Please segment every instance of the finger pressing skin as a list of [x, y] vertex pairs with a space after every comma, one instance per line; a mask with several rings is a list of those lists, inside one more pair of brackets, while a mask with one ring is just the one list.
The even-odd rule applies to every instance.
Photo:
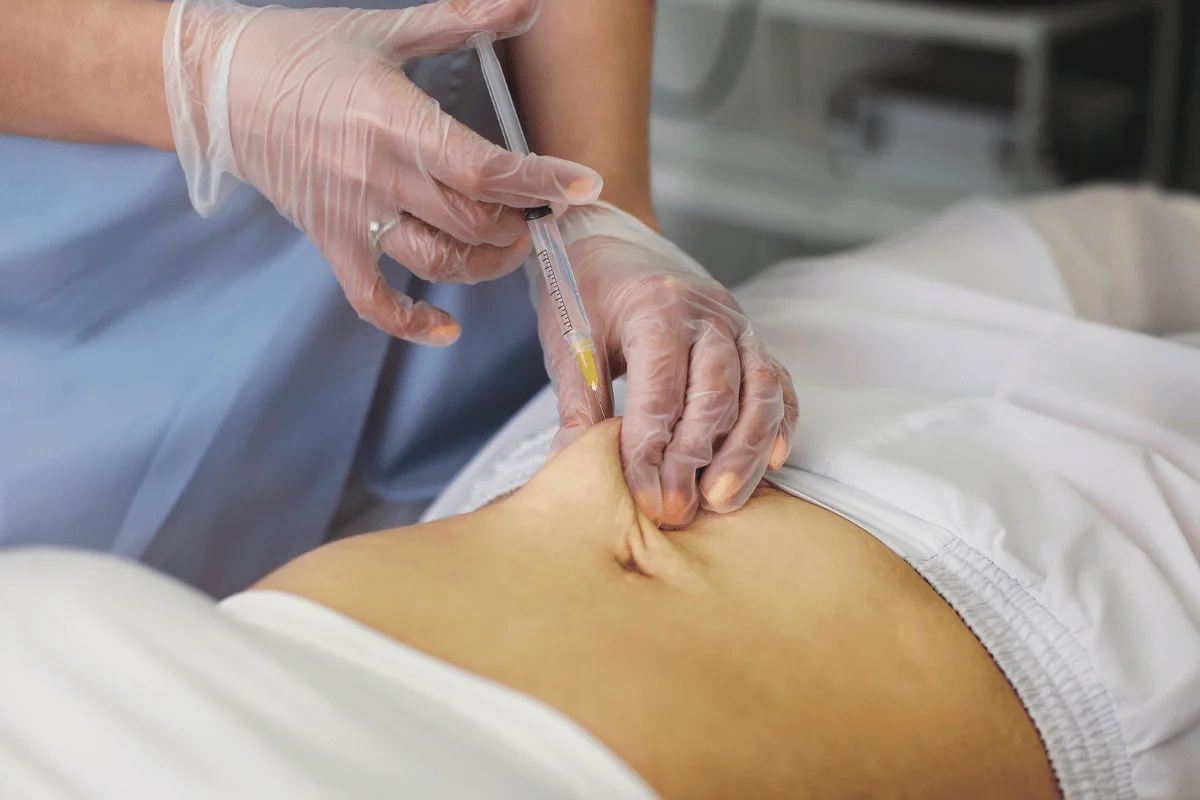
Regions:
[[554, 382], [557, 391], [560, 428], [551, 444], [549, 456], [553, 456], [579, 437], [585, 430], [611, 416], [613, 403], [608, 369], [603, 347], [597, 347], [596, 362], [602, 395], [598, 396], [588, 387], [575, 360], [568, 351], [560, 336], [555, 335], [559, 345], [553, 358], [547, 346], [546, 367]]
[[768, 353], [771, 365], [778, 377], [783, 396], [784, 413], [779, 432], [773, 445], [768, 464], [769, 469], [775, 470], [783, 466], [791, 452], [793, 432], [799, 416], [798, 407], [799, 403], [790, 374], [782, 364]]
[[692, 521], [699, 504], [697, 485], [698, 470], [707, 467], [713, 457], [715, 443], [728, 434], [738, 417], [741, 373], [740, 356], [732, 334], [727, 325], [716, 321], [700, 323], [707, 327], [691, 350], [689, 376], [683, 413], [666, 448], [660, 476], [664, 499], [662, 525], [666, 527], [681, 527]]
[[470, 245], [409, 215], [405, 215], [380, 239], [380, 248], [419, 277], [429, 281], [471, 284], [500, 277], [511, 272], [520, 265], [528, 253], [530, 242], [527, 234], [509, 247], [497, 247], [490, 245]]
[[669, 276], [632, 287], [620, 305], [637, 309], [628, 312], [622, 327], [622, 348], [627, 366], [627, 392], [621, 436], [621, 447], [627, 483], [637, 504], [646, 515], [658, 523], [663, 520], [663, 499], [660, 472], [666, 449], [684, 407], [688, 373], [688, 350], [698, 332], [689, 329], [686, 313], [686, 300], [682, 298], [677, 279]]
[[334, 270], [349, 302], [361, 318], [387, 333], [398, 338], [416, 343], [440, 346], [452, 344], [460, 336], [461, 328], [451, 315], [422, 301], [414, 302], [411, 298], [389, 286], [373, 258], [366, 256], [342, 268], [337, 263]]
[[703, 508], [722, 513], [737, 509], [745, 502], [765, 472], [784, 416], [783, 392], [776, 372], [773, 368], [763, 347], [751, 334], [743, 335], [740, 349], [742, 357], [741, 398], [738, 419], [703, 475], [700, 485]]
[[602, 336], [595, 337], [595, 360], [603, 396], [597, 398], [587, 385], [577, 362], [570, 352], [561, 333], [560, 323], [546, 288], [542, 285], [539, 289], [537, 302], [539, 339], [543, 347], [545, 368], [555, 387], [559, 416], [560, 428], [551, 444], [549, 456], [556, 454], [580, 436], [587, 428], [612, 415], [613, 410], [608, 349]]

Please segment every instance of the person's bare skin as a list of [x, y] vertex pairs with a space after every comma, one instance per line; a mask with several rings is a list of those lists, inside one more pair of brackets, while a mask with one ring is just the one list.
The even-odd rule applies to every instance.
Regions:
[[591, 429], [516, 493], [478, 512], [433, 523], [337, 541], [289, 564], [255, 586], [308, 597], [420, 650], [541, 699], [572, 717], [620, 755], [666, 798], [912, 797], [917, 798], [1054, 798], [1058, 787], [1035, 729], [1009, 684], [959, 618], [913, 570], [872, 536], [831, 513], [775, 490], [762, 488], [742, 510], [722, 516], [702, 512], [687, 530], [663, 534], [638, 512], [625, 487], [617, 455], [618, 421]]

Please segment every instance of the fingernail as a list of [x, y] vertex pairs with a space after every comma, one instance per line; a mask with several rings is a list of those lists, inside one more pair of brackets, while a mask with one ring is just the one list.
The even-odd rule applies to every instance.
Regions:
[[461, 334], [461, 329], [459, 325], [454, 323], [437, 326], [430, 331], [426, 338], [427, 343], [434, 346], [446, 346], [455, 342]]
[[705, 494], [709, 504], [715, 508], [722, 508], [728, 506], [733, 500], [738, 488], [738, 477], [732, 473], [725, 473], [720, 475]]
[[647, 492], [640, 492], [634, 494], [635, 503], [642, 513], [651, 518], [656, 524], [661, 521], [658, 505], [658, 500], [657, 496]]
[[773, 470], [779, 469], [784, 463], [788, 455], [786, 442], [782, 435], [776, 437], [776, 439], [773, 446], [768, 464], [769, 468]]
[[669, 492], [666, 496], [664, 502], [664, 520], [676, 523], [681, 522], [687, 510], [687, 502], [683, 494], [679, 492]]
[[602, 182], [598, 176], [592, 177], [576, 178], [568, 187], [567, 192], [568, 200], [575, 204], [586, 204], [594, 201], [599, 197], [602, 187]]

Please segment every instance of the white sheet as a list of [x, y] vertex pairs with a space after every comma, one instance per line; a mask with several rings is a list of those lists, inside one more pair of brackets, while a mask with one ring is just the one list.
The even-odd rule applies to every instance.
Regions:
[[[903, 240], [849, 255], [780, 265], [738, 291], [739, 300], [795, 380], [801, 406], [792, 456], [773, 481], [860, 524], [913, 564], [963, 616], [1013, 683], [1043, 735], [1066, 797], [1200, 798], [1200, 466], [1200, 351], [1186, 344], [1200, 327], [1200, 203], [1143, 192], [1092, 190], [1010, 209], [984, 203], [967, 204]], [[552, 397], [536, 398], [428, 511], [429, 518], [474, 508], [522, 483], [540, 465], [556, 421]], [[1120, 325], [1173, 337], [1159, 339]]]
[[655, 796], [630, 769], [576, 724], [538, 701], [408, 648], [323, 607], [293, 596], [263, 591], [237, 595], [222, 604], [143, 567], [100, 555], [32, 550], [0, 554], [0, 754], [0, 799], [80, 798], [206, 800], [217, 798], [287, 798], [291, 800], [450, 798], [469, 800], [651, 800]]

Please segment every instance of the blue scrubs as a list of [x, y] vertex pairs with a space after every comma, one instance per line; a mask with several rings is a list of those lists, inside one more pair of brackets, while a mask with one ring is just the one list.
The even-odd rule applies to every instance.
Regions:
[[[455, 313], [465, 329], [457, 345], [439, 350], [396, 343], [355, 316], [326, 264], [309, 241], [249, 187], [241, 187], [213, 218], [204, 221], [190, 207], [176, 155], [139, 147], [79, 145], [0, 135], [0, 546], [61, 545], [103, 550], [147, 563], [219, 596], [241, 589], [278, 565], [323, 541], [353, 469], [374, 493], [393, 501], [430, 500], [500, 424], [546, 382], [523, 275], [471, 287], [427, 285], [392, 264], [392, 285]], [[462, 52], [414, 65], [413, 78], [468, 124], [493, 120], [470, 53]]]

